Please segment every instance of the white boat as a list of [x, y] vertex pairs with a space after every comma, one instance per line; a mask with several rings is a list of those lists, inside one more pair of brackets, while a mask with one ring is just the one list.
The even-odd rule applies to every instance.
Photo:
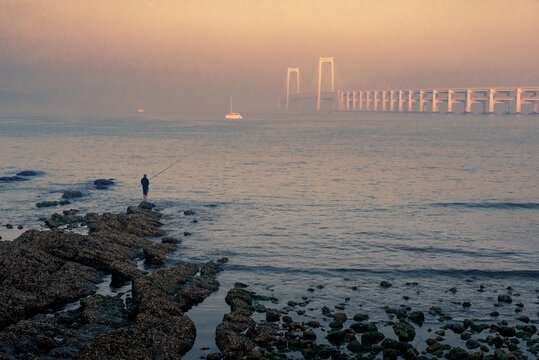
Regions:
[[232, 106], [232, 97], [230, 97], [230, 111], [229, 113], [225, 115], [225, 119], [243, 119], [243, 117], [240, 113], [234, 112], [233, 113]]

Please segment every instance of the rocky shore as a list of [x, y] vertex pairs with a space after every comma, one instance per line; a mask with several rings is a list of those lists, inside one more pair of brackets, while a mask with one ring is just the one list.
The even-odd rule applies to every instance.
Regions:
[[[63, 358], [104, 359], [178, 359], [192, 347], [196, 334], [194, 323], [183, 312], [200, 302], [220, 286], [215, 277], [221, 265], [211, 262], [199, 269], [196, 265], [185, 263], [169, 268], [156, 268], [150, 275], [137, 267], [137, 260], [154, 267], [162, 266], [167, 259], [166, 254], [176, 248], [169, 237], [159, 244], [142, 236], [160, 237], [166, 234], [159, 228], [161, 213], [151, 210], [151, 204], [143, 203], [139, 206], [130, 206], [125, 214], [89, 214], [82, 216], [71, 210], [56, 214], [45, 222], [51, 231], [29, 230], [11, 242], [0, 242], [0, 359], [40, 359]], [[112, 296], [95, 293], [105, 277], [110, 276], [112, 286], [132, 285], [132, 297]], [[63, 230], [81, 224], [87, 225], [89, 234], [83, 235]], [[68, 304], [74, 304], [74, 309], [62, 311]]]
[[[138, 206], [131, 206], [122, 214], [80, 214], [75, 210], [65, 210], [44, 220], [49, 231], [28, 230], [12, 242], [0, 242], [0, 359], [181, 359], [194, 345], [196, 334], [195, 323], [185, 314], [191, 307], [202, 302], [220, 287], [216, 277], [226, 259], [207, 263], [200, 267], [189, 262], [166, 268], [167, 253], [176, 249], [180, 241], [165, 234], [161, 227], [161, 212], [153, 210], [153, 204], [142, 203]], [[222, 306], [231, 309], [215, 327], [215, 339], [219, 352], [202, 355], [208, 359], [407, 359], [491, 360], [520, 359], [536, 359], [539, 353], [538, 320], [521, 314], [522, 308], [535, 305], [518, 302], [518, 293], [509, 288], [492, 296], [495, 308], [514, 307], [515, 317], [510, 319], [498, 319], [497, 310], [485, 315], [487, 319], [453, 319], [440, 305], [418, 310], [407, 305], [408, 296], [399, 304], [380, 304], [388, 318], [372, 320], [370, 314], [348, 306], [349, 297], [339, 304], [314, 305], [313, 298], [326, 287], [322, 284], [306, 288], [305, 295], [298, 299], [278, 299], [254, 293], [247, 284], [237, 283], [227, 293]], [[122, 290], [114, 296], [99, 293], [98, 288], [105, 283]], [[389, 291], [399, 285], [384, 280], [375, 286], [381, 291]], [[69, 230], [87, 226], [88, 234], [81, 234]], [[474, 305], [466, 300], [458, 305], [464, 309]], [[447, 290], [450, 295], [460, 291], [455, 287]], [[140, 262], [145, 262], [147, 271], [141, 270]], [[406, 283], [411, 290], [417, 283]], [[356, 285], [351, 288], [360, 296]], [[483, 292], [485, 288], [480, 284], [478, 291]]]

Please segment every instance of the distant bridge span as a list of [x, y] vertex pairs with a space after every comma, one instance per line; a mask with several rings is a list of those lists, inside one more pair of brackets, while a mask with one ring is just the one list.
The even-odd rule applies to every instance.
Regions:
[[[484, 113], [494, 113], [496, 104], [504, 104], [507, 113], [523, 113], [523, 105], [529, 105], [528, 113], [538, 113], [539, 95], [539, 87], [526, 87], [522, 86], [506, 87], [443, 88], [425, 89], [397, 89], [375, 90], [335, 90], [334, 71], [334, 62], [333, 57], [329, 58], [320, 57], [319, 61], [318, 80], [318, 88], [316, 93], [301, 93], [299, 85], [299, 68], [288, 68], [287, 79], [287, 89], [285, 102], [287, 111], [290, 103], [296, 103], [311, 100], [316, 100], [316, 111], [321, 110], [321, 101], [330, 102], [330, 109], [340, 111], [409, 112], [440, 112], [440, 105], [443, 104], [446, 111], [452, 113], [456, 104], [462, 104], [464, 113], [471, 113], [473, 104], [481, 104]], [[331, 91], [321, 92], [322, 76], [322, 67], [323, 63], [329, 63], [331, 67]], [[290, 78], [292, 73], [296, 73], [296, 94], [290, 94]]]

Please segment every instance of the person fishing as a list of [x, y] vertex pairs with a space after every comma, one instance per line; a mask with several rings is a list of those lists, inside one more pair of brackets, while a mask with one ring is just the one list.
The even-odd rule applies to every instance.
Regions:
[[141, 183], [143, 191], [143, 201], [147, 201], [147, 197], [149, 188], [149, 179], [148, 179], [146, 174], [144, 174], [142, 180], [141, 178]]

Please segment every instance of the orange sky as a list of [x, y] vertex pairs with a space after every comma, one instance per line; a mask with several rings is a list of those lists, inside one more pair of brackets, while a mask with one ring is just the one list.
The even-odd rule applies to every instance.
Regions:
[[21, 95], [17, 106], [37, 104], [42, 108], [85, 112], [97, 108], [113, 112], [129, 111], [133, 107], [143, 107], [158, 112], [226, 111], [229, 96], [233, 94], [238, 111], [267, 111], [275, 108], [276, 98], [284, 93], [284, 81], [287, 67], [301, 67], [303, 88], [313, 86], [318, 56], [334, 56], [337, 69], [337, 87], [350, 89], [469, 86], [539, 85], [539, 0], [469, 0], [379, 1], [258, 0], [152, 0], [0, 0], [0, 110], [7, 107], [1, 96], [12, 98]]

